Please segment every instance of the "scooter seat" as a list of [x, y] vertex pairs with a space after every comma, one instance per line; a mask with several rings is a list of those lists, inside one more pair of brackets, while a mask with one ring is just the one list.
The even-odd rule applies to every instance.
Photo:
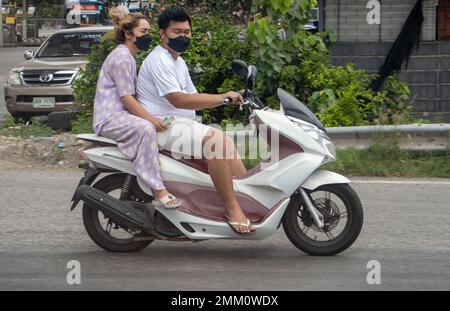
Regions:
[[117, 142], [111, 139], [94, 134], [80, 134], [76, 136], [79, 139], [86, 141], [92, 142], [98, 145], [105, 146], [117, 146]]

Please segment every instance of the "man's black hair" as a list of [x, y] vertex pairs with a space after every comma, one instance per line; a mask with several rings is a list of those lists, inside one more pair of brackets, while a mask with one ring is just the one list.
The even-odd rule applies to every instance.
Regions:
[[174, 6], [176, 7], [171, 7], [163, 11], [160, 15], [158, 19], [158, 25], [160, 29], [166, 30], [169, 26], [171, 21], [175, 21], [180, 22], [188, 21], [190, 26], [191, 26], [191, 19], [189, 15], [185, 9], [183, 7], [179, 6]]

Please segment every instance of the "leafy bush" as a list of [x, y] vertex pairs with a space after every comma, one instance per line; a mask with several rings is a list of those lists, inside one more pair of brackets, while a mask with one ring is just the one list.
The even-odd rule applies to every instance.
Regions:
[[412, 115], [412, 106], [409, 104], [411, 92], [407, 84], [392, 76], [387, 79], [383, 90], [379, 92], [374, 98], [374, 104], [376, 108], [376, 118], [374, 118], [373, 123], [378, 124], [394, 124], [418, 122]]
[[[297, 74], [302, 77], [302, 87], [292, 89], [293, 93], [298, 97], [305, 100], [326, 126], [346, 126], [376, 124], [397, 124], [411, 121], [411, 107], [408, 103], [410, 94], [409, 89], [404, 83], [393, 77], [389, 77], [383, 90], [374, 93], [368, 86], [372, 77], [362, 70], [356, 70], [351, 63], [344, 67], [336, 67], [326, 62], [316, 63], [307, 60], [300, 63]], [[287, 78], [283, 74], [279, 85], [286, 84]]]

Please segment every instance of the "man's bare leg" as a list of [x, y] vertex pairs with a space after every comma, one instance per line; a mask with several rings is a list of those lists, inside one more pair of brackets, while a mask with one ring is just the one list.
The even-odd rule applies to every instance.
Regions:
[[[228, 220], [232, 222], [237, 222], [246, 223], [247, 218], [241, 209], [234, 193], [232, 177], [233, 177], [233, 162], [237, 162], [228, 155], [228, 159], [226, 153], [231, 151], [226, 146], [229, 142], [225, 134], [216, 130], [210, 130], [203, 140], [203, 147], [209, 139], [214, 139], [214, 143], [212, 146], [212, 151], [216, 154], [208, 160], [208, 170], [215, 187], [224, 203], [226, 211], [225, 215]], [[249, 228], [244, 226], [234, 226], [238, 232], [246, 233], [251, 231], [252, 227]], [[240, 160], [242, 167], [239, 163], [235, 164], [235, 172], [241, 174], [245, 168]], [[221, 150], [215, 145], [219, 143], [222, 147]], [[217, 155], [219, 151], [222, 155]]]
[[234, 157], [231, 161], [231, 165], [232, 173], [233, 176], [240, 177], [246, 174], [247, 170], [244, 165], [237, 150], [235, 149]]
[[225, 147], [229, 149], [226, 152], [227, 155], [233, 155], [230, 157], [231, 165], [232, 175], [238, 177], [240, 177], [246, 174], [247, 170], [244, 165], [242, 161], [241, 157], [238, 151], [232, 138], [231, 138], [227, 136], [227, 143]]

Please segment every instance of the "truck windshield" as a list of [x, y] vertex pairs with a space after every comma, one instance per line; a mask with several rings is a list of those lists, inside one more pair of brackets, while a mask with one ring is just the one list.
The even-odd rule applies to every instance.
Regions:
[[44, 44], [38, 52], [36, 58], [58, 57], [69, 57], [85, 55], [89, 54], [92, 45], [99, 42], [101, 37], [105, 33], [101, 32], [78, 32], [74, 33], [58, 33], [51, 36]]

